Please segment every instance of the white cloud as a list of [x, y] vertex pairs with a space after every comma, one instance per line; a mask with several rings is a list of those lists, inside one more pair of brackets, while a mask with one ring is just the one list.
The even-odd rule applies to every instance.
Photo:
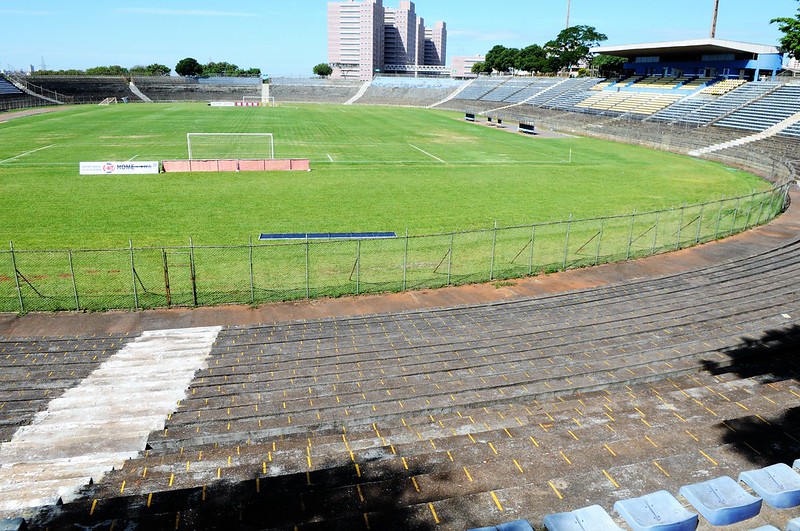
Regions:
[[132, 14], [148, 15], [167, 16], [179, 16], [186, 17], [190, 16], [197, 17], [222, 17], [245, 18], [254, 18], [260, 15], [253, 13], [219, 11], [203, 10], [181, 9], [153, 8], [121, 8], [116, 11]]

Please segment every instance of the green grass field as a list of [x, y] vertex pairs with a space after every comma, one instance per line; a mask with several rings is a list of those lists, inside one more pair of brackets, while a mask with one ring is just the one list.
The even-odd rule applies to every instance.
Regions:
[[[3, 237], [21, 248], [101, 248], [127, 246], [129, 238], [137, 245], [187, 244], [190, 237], [200, 244], [243, 243], [262, 232], [410, 231], [413, 235], [475, 229], [537, 222], [650, 210], [746, 193], [766, 186], [759, 178], [706, 162], [636, 147], [583, 138], [531, 138], [465, 123], [458, 114], [416, 109], [315, 106], [264, 108], [210, 108], [202, 104], [90, 106], [0, 124], [0, 207]], [[274, 132], [277, 158], [311, 158], [312, 173], [159, 175], [155, 176], [78, 176], [79, 161], [130, 160], [159, 160], [187, 157], [186, 132]], [[566, 163], [572, 149], [573, 163]]]
[[[88, 106], [0, 123], [0, 236], [13, 243], [17, 253], [0, 250], [0, 311], [129, 308], [244, 303], [434, 287], [509, 278], [651, 254], [721, 237], [770, 219], [781, 207], [780, 195], [755, 176], [701, 160], [588, 138], [533, 138], [464, 122], [460, 114], [417, 109], [307, 105], [270, 108], [210, 108], [203, 104]], [[79, 162], [182, 159], [187, 157], [186, 132], [273, 132], [277, 158], [311, 158], [313, 172], [170, 174], [135, 176], [79, 176]], [[264, 232], [344, 232], [393, 231], [404, 236], [407, 229], [412, 237], [387, 240], [260, 244], [250, 248], [248, 241]], [[765, 194], [699, 205], [723, 197], [748, 196], [754, 191]]]

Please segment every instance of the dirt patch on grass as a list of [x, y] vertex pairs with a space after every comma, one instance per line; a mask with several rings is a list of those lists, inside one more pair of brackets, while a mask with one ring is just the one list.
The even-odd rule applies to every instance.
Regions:
[[63, 106], [59, 106], [55, 107], [51, 107], [28, 109], [12, 112], [0, 113], [0, 123], [4, 123], [14, 119], [43, 114], [66, 110], [71, 107]]

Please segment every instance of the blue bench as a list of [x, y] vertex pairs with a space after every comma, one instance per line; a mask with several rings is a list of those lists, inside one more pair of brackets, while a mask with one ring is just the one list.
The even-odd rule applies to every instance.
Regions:
[[703, 517], [715, 526], [724, 526], [744, 521], [754, 517], [759, 514], [762, 504], [762, 500], [751, 495], [734, 480], [726, 476], [682, 487], [679, 492], [698, 510]]
[[615, 510], [621, 515], [634, 531], [695, 531], [698, 525], [699, 519], [697, 514], [687, 511], [676, 498], [666, 491], [661, 490], [641, 497], [625, 500], [617, 501], [614, 506]]
[[738, 479], [747, 484], [772, 507], [780, 509], [792, 508], [800, 505], [800, 475], [785, 463], [780, 463], [760, 469], [742, 472]]
[[517, 520], [511, 522], [500, 524], [496, 526], [485, 527], [479, 528], [475, 528], [468, 531], [534, 531], [530, 523], [526, 520]]
[[622, 529], [615, 523], [604, 509], [596, 504], [588, 507], [569, 512], [548, 515], [544, 517], [544, 524], [548, 531], [622, 531]]

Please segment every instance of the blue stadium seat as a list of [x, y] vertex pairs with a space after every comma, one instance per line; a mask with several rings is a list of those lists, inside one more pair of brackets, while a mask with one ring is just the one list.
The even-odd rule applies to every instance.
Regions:
[[800, 470], [800, 459], [798, 459], [794, 461], [793, 466], [794, 469]]
[[800, 531], [800, 518], [796, 518], [794, 519], [789, 521], [787, 525], [786, 531]]
[[738, 479], [747, 484], [772, 507], [780, 509], [791, 508], [800, 505], [800, 475], [785, 463], [781, 463], [760, 469], [742, 472]]
[[687, 511], [676, 498], [666, 491], [659, 491], [640, 497], [616, 502], [614, 508], [626, 521], [634, 531], [693, 531], [697, 528], [699, 521], [698, 515]]
[[544, 524], [548, 531], [622, 531], [622, 529], [615, 523], [604, 509], [596, 504], [588, 507], [569, 512], [548, 515], [544, 517]]
[[534, 531], [530, 523], [526, 520], [518, 520], [494, 526], [471, 529], [470, 531]]
[[680, 489], [680, 494], [686, 498], [703, 517], [715, 526], [728, 525], [750, 519], [759, 514], [762, 504], [762, 500], [751, 495], [730, 477], [724, 476], [707, 481], [685, 486]]

